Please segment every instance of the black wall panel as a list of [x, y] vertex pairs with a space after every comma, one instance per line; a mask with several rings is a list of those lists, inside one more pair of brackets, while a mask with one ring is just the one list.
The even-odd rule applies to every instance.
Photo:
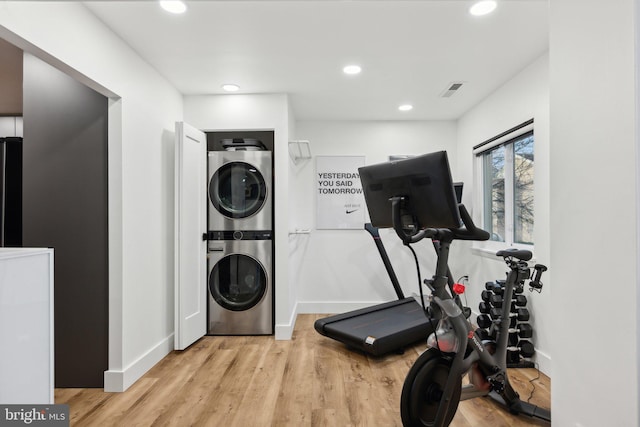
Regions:
[[108, 367], [108, 298], [107, 145], [108, 99], [33, 56], [25, 54], [24, 67], [23, 220], [23, 245], [34, 247], [53, 247], [55, 251], [55, 380], [57, 387], [103, 387], [105, 371]]

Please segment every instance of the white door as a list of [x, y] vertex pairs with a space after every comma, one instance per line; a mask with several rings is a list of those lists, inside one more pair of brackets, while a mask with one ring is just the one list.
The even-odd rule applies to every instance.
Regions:
[[204, 133], [182, 122], [176, 122], [175, 210], [175, 330], [174, 349], [183, 350], [206, 334], [207, 301], [206, 296], [206, 243], [203, 239], [203, 235], [206, 231], [206, 143], [206, 137]]

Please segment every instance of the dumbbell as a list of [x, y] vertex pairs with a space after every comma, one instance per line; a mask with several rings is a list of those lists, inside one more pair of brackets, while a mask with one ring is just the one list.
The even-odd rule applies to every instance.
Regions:
[[[512, 328], [516, 327], [516, 326], [518, 322], [517, 316], [510, 316], [509, 321], [509, 327]], [[499, 314], [498, 315], [498, 316], [492, 319], [496, 320], [501, 318], [501, 309], [497, 309]], [[491, 316], [491, 313], [488, 314]], [[495, 311], [494, 314], [496, 314], [496, 313]]]
[[526, 308], [518, 308], [515, 310], [510, 314], [514, 314], [518, 321], [523, 322], [525, 322], [529, 320], [530, 316], [529, 310]]
[[498, 308], [491, 308], [489, 313], [490, 317], [494, 320], [498, 319], [502, 317], [502, 309]]
[[490, 339], [488, 332], [486, 329], [477, 329], [476, 332], [481, 341], [488, 340]]
[[[493, 323], [488, 330], [488, 334], [492, 340], [498, 341], [500, 338], [500, 325]], [[508, 344], [511, 345], [511, 343]]]
[[520, 361], [520, 352], [516, 350], [517, 351], [507, 351], [506, 357], [506, 361], [507, 365], [514, 364], [518, 364]]
[[[493, 306], [497, 308], [501, 308], [503, 303], [503, 297], [504, 296], [495, 294], [491, 296], [489, 301]], [[514, 309], [516, 304], [514, 300], [512, 300], [511, 308]]]
[[515, 295], [513, 300], [517, 306], [526, 306], [527, 302], [527, 300], [526, 296], [520, 294], [516, 294], [518, 295]]
[[492, 323], [488, 330], [488, 335], [492, 340], [497, 341], [499, 336], [499, 327], [497, 324], [493, 323]]
[[490, 311], [491, 307], [490, 303], [482, 301], [482, 302], [479, 303], [479, 309], [480, 313], [488, 314]]
[[547, 271], [547, 267], [543, 265], [537, 263], [534, 267], [535, 273], [529, 284], [530, 291], [536, 290], [537, 292], [541, 292], [541, 291], [543, 284], [540, 280], [543, 272]]
[[[525, 295], [516, 294], [512, 300], [511, 308], [513, 311], [517, 305], [522, 307], [527, 305], [527, 299]], [[502, 307], [503, 297], [500, 295], [495, 295], [495, 294], [490, 297], [489, 302], [495, 307], [500, 308]]]
[[[510, 345], [514, 345], [518, 342], [519, 338], [531, 338], [533, 333], [533, 329], [530, 324], [526, 323], [520, 323], [516, 325], [511, 325], [508, 329], [509, 337], [509, 341]], [[483, 319], [479, 319], [479, 324], [481, 320], [483, 325], [487, 325], [487, 326], [480, 326], [484, 328], [489, 326], [490, 334], [497, 336], [498, 331], [500, 330], [500, 326], [495, 322], [489, 320], [488, 316], [484, 315]], [[491, 322], [489, 325], [487, 322]]]
[[[519, 283], [515, 285], [513, 289], [513, 293], [514, 295], [518, 294], [522, 294], [524, 290], [524, 283]], [[491, 290], [495, 293], [501, 295], [504, 293], [504, 285], [497, 285]]]
[[492, 324], [493, 323], [489, 315], [485, 314], [481, 314], [477, 316], [477, 323], [480, 328], [489, 328]]
[[510, 334], [511, 333], [517, 333], [517, 335], [521, 338], [531, 338], [533, 333], [533, 329], [531, 325], [527, 323], [519, 323], [516, 328], [509, 329]]
[[517, 343], [517, 346], [512, 346], [507, 348], [507, 353], [513, 352], [521, 355], [527, 359], [535, 354], [535, 350], [533, 345], [530, 341], [522, 340]]
[[496, 285], [496, 283], [495, 282], [486, 282], [485, 285], [485, 289], [491, 292]]
[[[524, 308], [518, 308], [509, 313], [509, 317], [517, 319], [517, 321], [529, 321], [530, 315], [528, 309]], [[502, 309], [498, 308], [492, 308], [489, 313], [491, 318], [495, 320], [501, 317], [502, 313]]]
[[481, 293], [481, 299], [486, 302], [489, 302], [490, 300], [494, 295], [492, 291], [488, 290], [483, 290]]
[[520, 339], [525, 338], [531, 338], [532, 336], [533, 329], [530, 324], [526, 323], [520, 323], [514, 328], [509, 328], [509, 334], [508, 341], [509, 345], [516, 345]]
[[502, 307], [502, 303], [503, 299], [501, 295], [497, 294], [492, 294], [489, 299], [488, 301], [495, 307]]

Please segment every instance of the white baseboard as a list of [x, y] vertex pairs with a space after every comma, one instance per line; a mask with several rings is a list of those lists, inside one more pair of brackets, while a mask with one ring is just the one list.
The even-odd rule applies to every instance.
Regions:
[[372, 306], [381, 302], [297, 302], [287, 324], [275, 324], [275, 340], [290, 340], [292, 336], [298, 314], [326, 314], [341, 313]]
[[298, 302], [297, 305], [298, 313], [303, 314], [326, 314], [343, 313], [364, 308], [383, 303], [383, 301], [353, 302], [338, 302], [332, 301], [318, 302], [315, 301], [311, 302]]
[[122, 371], [110, 370], [104, 372], [104, 392], [123, 392], [126, 390], [147, 372], [156, 364], [172, 351], [174, 347], [174, 334], [171, 334], [156, 345], [135, 361], [129, 365]]
[[552, 363], [551, 361], [551, 357], [547, 354], [536, 349], [535, 354], [533, 360], [537, 364], [540, 371], [546, 375], [551, 378], [552, 371], [551, 370]]
[[298, 304], [296, 304], [289, 320], [288, 324], [275, 324], [275, 340], [291, 340], [297, 317], [298, 311]]

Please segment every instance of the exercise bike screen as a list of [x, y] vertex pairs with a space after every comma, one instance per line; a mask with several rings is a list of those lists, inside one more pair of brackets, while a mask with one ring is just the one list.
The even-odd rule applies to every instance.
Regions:
[[[446, 151], [440, 151], [411, 158], [371, 165], [358, 168], [365, 198], [372, 224], [379, 228], [393, 228], [391, 197], [401, 197], [405, 199], [403, 208], [405, 214], [411, 215], [419, 228], [458, 228], [462, 225], [458, 207], [458, 200], [452, 179]], [[457, 194], [461, 194], [461, 185]]]

